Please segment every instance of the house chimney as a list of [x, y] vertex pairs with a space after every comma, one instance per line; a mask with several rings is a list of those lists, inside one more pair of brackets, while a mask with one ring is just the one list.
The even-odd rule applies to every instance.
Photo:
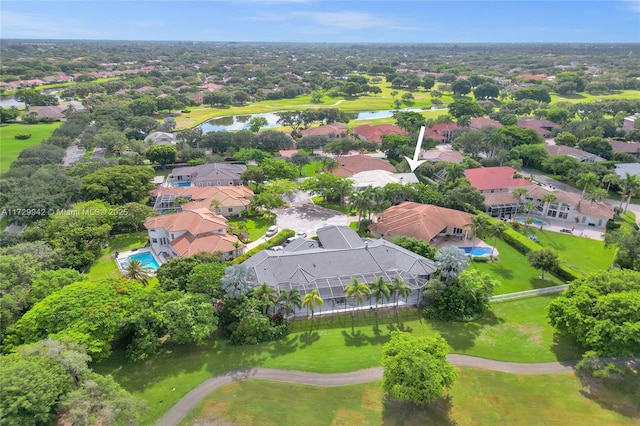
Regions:
[[364, 245], [365, 250], [368, 250], [368, 241], [366, 241], [365, 240]]

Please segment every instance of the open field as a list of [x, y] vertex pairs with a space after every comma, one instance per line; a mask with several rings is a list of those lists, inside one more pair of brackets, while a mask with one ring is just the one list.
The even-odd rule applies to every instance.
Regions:
[[[61, 125], [61, 122], [52, 122], [54, 123], [24, 124], [6, 124], [0, 126], [0, 173], [6, 172], [10, 167], [11, 163], [17, 159], [20, 152], [27, 147], [39, 144], [51, 135], [55, 129]], [[13, 137], [19, 134], [32, 134], [31, 138], [24, 140], [18, 140]]]
[[575, 94], [573, 95], [561, 96], [551, 92], [551, 104], [559, 102], [582, 103], [596, 101], [602, 99], [636, 99], [640, 98], [640, 91], [636, 90], [622, 90], [618, 93], [612, 94], [594, 95], [583, 93]]
[[[147, 231], [142, 231], [137, 233], [123, 234], [117, 235], [110, 240], [108, 247], [103, 250], [100, 256], [91, 267], [87, 274], [87, 278], [91, 279], [112, 278], [121, 276], [120, 272], [112, 255], [117, 251], [122, 252], [130, 250], [133, 248], [139, 248], [144, 246], [148, 240], [148, 235]], [[154, 276], [153, 280], [157, 280]]]
[[[210, 393], [184, 420], [180, 425], [229, 424], [292, 425], [296, 424], [315, 425], [357, 424], [362, 425], [491, 425], [502, 424], [522, 425], [559, 424], [559, 419], [567, 419], [571, 424], [590, 425], [617, 425], [636, 424], [640, 419], [638, 403], [627, 394], [584, 385], [575, 373], [567, 373], [532, 376], [525, 376], [461, 367], [457, 367], [459, 378], [450, 391], [448, 396], [424, 407], [384, 400], [380, 381], [364, 384], [331, 388], [251, 379], [227, 385]], [[295, 403], [291, 404], [291, 395], [295, 395]]]
[[[290, 334], [285, 340], [249, 346], [232, 346], [222, 339], [211, 338], [200, 345], [172, 346], [145, 362], [130, 362], [120, 350], [93, 368], [101, 374], [111, 374], [122, 386], [147, 402], [142, 424], [149, 424], [156, 420], [188, 392], [204, 380], [220, 373], [242, 367], [253, 366], [300, 370], [323, 373], [354, 371], [379, 365], [381, 346], [388, 340], [391, 330], [404, 330], [419, 336], [426, 336], [438, 332], [449, 342], [454, 352], [498, 360], [520, 362], [541, 362], [578, 359], [581, 355], [568, 340], [554, 338], [554, 331], [545, 318], [545, 308], [555, 296], [549, 295], [492, 304], [492, 311], [484, 318], [476, 322], [464, 323], [448, 323], [437, 321], [411, 320], [399, 323], [391, 322], [377, 326], [369, 324], [351, 327], [349, 314], [346, 328], [314, 329]], [[324, 321], [321, 316], [316, 322]]]

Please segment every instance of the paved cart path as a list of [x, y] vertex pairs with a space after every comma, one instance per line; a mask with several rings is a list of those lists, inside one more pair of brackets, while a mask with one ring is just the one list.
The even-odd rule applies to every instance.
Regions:
[[[173, 426], [178, 424], [194, 406], [213, 390], [230, 383], [247, 379], [261, 379], [306, 384], [320, 386], [338, 386], [359, 384], [382, 379], [382, 366], [353, 372], [330, 374], [322, 374], [299, 371], [271, 369], [267, 368], [247, 368], [230, 371], [207, 380], [192, 390], [167, 412], [163, 418], [158, 421], [157, 426]], [[576, 362], [560, 363], [556, 362], [540, 363], [517, 363], [498, 361], [464, 355], [450, 354], [447, 358], [453, 365], [478, 368], [509, 373], [530, 375], [535, 374], [548, 374], [572, 371]]]

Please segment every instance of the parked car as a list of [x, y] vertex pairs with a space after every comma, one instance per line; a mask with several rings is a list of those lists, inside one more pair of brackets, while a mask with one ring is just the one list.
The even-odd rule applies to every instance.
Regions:
[[306, 238], [307, 234], [304, 232], [296, 232], [296, 235], [295, 233], [296, 238]]
[[278, 251], [279, 251], [283, 250], [283, 246], [279, 245], [271, 247], [271, 250]]
[[267, 236], [265, 237], [270, 237], [276, 235], [278, 232], [278, 228], [276, 225], [272, 225], [274, 226], [269, 227], [265, 235]]

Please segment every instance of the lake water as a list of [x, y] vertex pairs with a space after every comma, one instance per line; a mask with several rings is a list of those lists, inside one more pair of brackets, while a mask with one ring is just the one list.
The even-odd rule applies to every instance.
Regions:
[[[20, 108], [22, 108], [26, 105], [22, 102], [17, 101], [13, 95], [0, 98], [0, 107], [7, 108], [14, 106]], [[50, 89], [42, 91], [43, 94], [50, 95], [58, 93], [61, 90], [53, 89]], [[58, 97], [58, 103], [62, 102], [62, 98]]]
[[[273, 128], [281, 126], [278, 122], [280, 116], [276, 113], [263, 113], [259, 114], [226, 116], [212, 119], [201, 125], [203, 132], [218, 131], [226, 131], [247, 130], [249, 127], [249, 121], [254, 117], [262, 117], [266, 118], [268, 124], [262, 128]], [[371, 111], [355, 113], [348, 113], [349, 120], [367, 120], [371, 119], [392, 117], [396, 110], [383, 110], [379, 111]], [[421, 109], [411, 108], [399, 110], [403, 112], [421, 112]]]

